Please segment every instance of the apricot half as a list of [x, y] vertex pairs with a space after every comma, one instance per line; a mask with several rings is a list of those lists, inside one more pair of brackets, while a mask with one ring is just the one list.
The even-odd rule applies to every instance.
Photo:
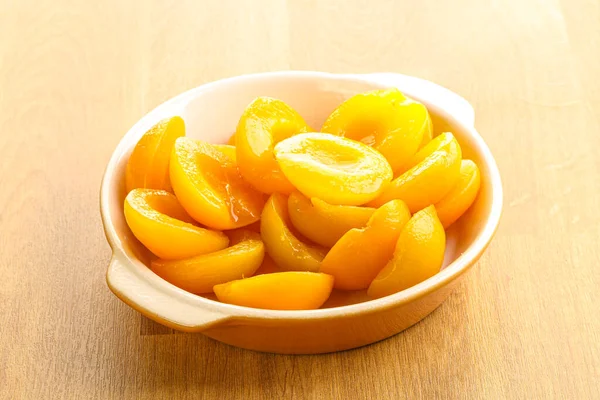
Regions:
[[265, 196], [253, 188], [243, 179], [238, 170], [236, 161], [226, 154], [231, 148], [226, 145], [220, 145], [226, 151], [221, 151], [218, 147], [204, 142], [182, 137], [175, 142], [173, 149], [170, 166], [171, 181], [175, 194], [184, 208], [196, 221], [215, 229], [232, 229], [245, 226], [255, 222], [259, 219], [265, 200]]
[[186, 212], [173, 194], [162, 190], [144, 189], [137, 188], [129, 192], [124, 203], [124, 214], [128, 225], [136, 238], [154, 254], [163, 259], [181, 259], [220, 250], [228, 246], [229, 240], [223, 233], [199, 227], [193, 224], [193, 220]]
[[242, 176], [256, 189], [268, 194], [276, 192], [290, 193], [295, 189], [282, 173], [273, 155], [273, 147], [282, 140], [301, 132], [307, 132], [309, 128], [301, 116], [293, 109], [283, 101], [267, 97], [258, 97], [244, 111], [239, 121], [235, 135], [237, 158]]
[[223, 153], [228, 157], [235, 162], [236, 160], [236, 151], [235, 146], [227, 144], [212, 144], [213, 147], [219, 151]]
[[288, 197], [288, 210], [291, 222], [296, 229], [304, 236], [310, 240], [322, 246], [330, 248], [347, 232], [351, 229], [364, 227], [375, 210], [374, 208], [364, 207], [333, 205], [329, 204], [317, 198], [309, 199], [300, 193], [294, 192]]
[[400, 200], [392, 200], [375, 211], [365, 227], [361, 229], [351, 229], [333, 246], [324, 259], [321, 266], [321, 272], [329, 274], [335, 278], [334, 283], [335, 288], [345, 290], [355, 290], [366, 289], [371, 282], [392, 256], [396, 242], [404, 226], [411, 216], [406, 204]]
[[326, 250], [319, 247], [310, 245], [300, 240], [290, 229], [290, 224], [287, 207], [287, 199], [285, 195], [276, 193], [270, 196], [263, 210], [261, 218], [261, 235], [267, 252], [275, 262], [282, 270], [291, 271], [310, 271], [315, 272], [319, 271], [322, 259], [325, 257]]
[[215, 285], [246, 277], [252, 276], [262, 263], [264, 255], [264, 246], [259, 235], [253, 232], [247, 231], [246, 233], [239, 235], [234, 239], [232, 237], [232, 245], [225, 249], [191, 258], [176, 261], [156, 260], [151, 263], [151, 269], [162, 278], [180, 288], [195, 294], [210, 293]]
[[281, 169], [286, 177], [301, 193], [310, 198], [316, 197], [331, 204], [342, 205], [361, 205], [377, 197], [385, 184], [389, 183], [393, 175], [391, 167], [385, 158], [378, 152], [372, 148], [360, 142], [329, 134], [319, 133], [303, 133], [291, 137], [278, 143], [274, 148], [275, 157]]
[[368, 288], [368, 295], [377, 298], [395, 293], [415, 285], [436, 274], [441, 268], [443, 262], [445, 249], [445, 231], [438, 218], [434, 206], [430, 206], [413, 215], [400, 234], [395, 248], [393, 257], [379, 273]]
[[402, 173], [415, 166], [424, 160], [436, 151], [448, 151], [449, 147], [457, 143], [455, 138], [452, 133], [448, 132], [444, 132], [431, 140], [424, 146], [405, 163], [402, 167], [397, 170], [397, 172]]
[[169, 162], [173, 145], [177, 138], [185, 135], [185, 127], [183, 119], [177, 116], [165, 119], [159, 122], [143, 135], [136, 145], [129, 158], [126, 169], [126, 188], [128, 192], [136, 188], [146, 188], [171, 191], [172, 190], [169, 178]]
[[476, 199], [480, 186], [480, 174], [479, 169], [473, 161], [469, 160], [462, 160], [460, 170], [460, 175], [456, 184], [452, 190], [441, 200], [435, 204], [437, 214], [444, 228], [448, 228], [466, 212]]
[[431, 124], [427, 108], [422, 104], [411, 99], [406, 98], [397, 88], [382, 90], [377, 90], [353, 96], [340, 105], [328, 118], [322, 126], [321, 131], [360, 141], [375, 148], [385, 156], [394, 171], [416, 152], [423, 140], [423, 136], [430, 137]]
[[453, 137], [445, 149], [435, 151], [413, 167], [392, 181], [386, 188], [381, 195], [368, 205], [377, 207], [393, 199], [400, 199], [406, 202], [411, 212], [415, 212], [438, 202], [450, 191], [457, 181], [460, 173], [461, 155], [461, 150], [457, 141]]
[[329, 275], [321, 273], [305, 272], [292, 272], [288, 271], [256, 276], [214, 286], [214, 291], [219, 301], [235, 305], [265, 309], [284, 310], [307, 310], [319, 308], [328, 298], [332, 290], [334, 278]]

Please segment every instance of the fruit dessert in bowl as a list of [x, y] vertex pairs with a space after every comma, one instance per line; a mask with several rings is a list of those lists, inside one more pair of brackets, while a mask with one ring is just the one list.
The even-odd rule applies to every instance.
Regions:
[[475, 130], [473, 108], [459, 96], [430, 82], [397, 74], [340, 75], [315, 72], [282, 72], [243, 76], [210, 83], [181, 94], [147, 114], [122, 139], [109, 162], [101, 188], [101, 209], [106, 235], [114, 253], [107, 272], [107, 284], [120, 299], [153, 320], [179, 330], [198, 332], [229, 344], [255, 350], [284, 353], [321, 353], [353, 348], [387, 338], [420, 321], [444, 301], [460, 277], [480, 258], [498, 227], [502, 205], [502, 190], [498, 169], [487, 146]]

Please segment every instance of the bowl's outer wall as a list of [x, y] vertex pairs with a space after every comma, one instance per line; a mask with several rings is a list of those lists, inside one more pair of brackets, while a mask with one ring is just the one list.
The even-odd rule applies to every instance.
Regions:
[[[124, 220], [122, 206], [125, 195], [123, 178], [127, 159], [135, 143], [148, 128], [165, 116], [180, 114], [185, 119], [187, 136], [216, 143], [224, 143], [234, 131], [238, 119], [246, 105], [256, 97], [265, 95], [282, 99], [292, 105], [317, 130], [332, 110], [353, 94], [387, 86], [358, 80], [354, 77], [342, 78], [313, 77], [309, 75], [302, 75], [294, 79], [287, 75], [262, 75], [255, 79], [244, 80], [204, 91], [196, 89], [198, 94], [190, 101], [175, 103], [150, 118], [145, 118], [136, 131], [129, 134], [117, 148], [119, 158], [111, 177], [104, 181], [110, 186], [109, 205], [101, 205], [108, 237], [113, 236], [112, 246], [115, 251], [122, 251], [131, 268], [136, 268], [140, 276], [148, 276], [148, 271], [142, 263], [147, 264], [149, 257], [147, 250], [133, 237]], [[221, 324], [215, 324], [204, 332], [208, 336], [232, 345], [261, 351], [285, 353], [318, 353], [349, 349], [378, 341], [401, 331], [422, 319], [443, 302], [458, 280], [454, 279], [449, 285], [435, 287], [408, 303], [362, 313], [343, 313], [331, 318], [288, 320], [249, 318], [239, 315]], [[427, 104], [433, 119], [435, 134], [452, 130], [463, 148], [463, 158], [473, 159], [480, 167], [482, 174], [482, 187], [475, 204], [448, 232], [445, 268], [468, 248], [487, 222], [492, 206], [494, 189], [486, 178], [490, 167], [471, 137], [461, 126], [448, 121], [439, 105]], [[135, 304], [135, 308], [154, 320], [162, 323], [169, 318], [155, 315], [142, 304]], [[481, 257], [482, 249], [455, 278], [458, 278]], [[123, 299], [127, 296], [126, 290], [113, 288], [108, 275], [109, 286]], [[180, 327], [184, 330], [195, 330], [188, 327]], [[170, 323], [172, 327], [178, 328], [177, 324]]]
[[446, 299], [460, 278], [451, 283], [417, 300], [402, 306], [375, 312], [316, 321], [308, 319], [296, 321], [274, 320], [257, 322], [252, 320], [227, 323], [209, 329], [203, 333], [212, 338], [231, 345], [257, 351], [287, 354], [318, 354], [352, 349], [380, 341], [396, 334], [415, 324], [431, 313]]

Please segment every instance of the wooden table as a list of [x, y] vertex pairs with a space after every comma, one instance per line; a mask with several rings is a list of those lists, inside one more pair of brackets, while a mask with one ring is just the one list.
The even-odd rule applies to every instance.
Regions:
[[[456, 399], [545, 398], [600, 399], [600, 156], [600, 6], [598, 1], [468, 0], [442, 1], [249, 1], [108, 1], [89, 2], [0, 0], [0, 303], [0, 399], [178, 398], [311, 398], [328, 399], [393, 398]], [[362, 349], [323, 356], [282, 356], [249, 352], [217, 343], [203, 336], [174, 332], [143, 318], [112, 295], [103, 280], [110, 252], [103, 234], [98, 209], [98, 189], [103, 170], [115, 145], [131, 125], [154, 106], [189, 88], [224, 77], [253, 72], [302, 68], [340, 72], [396, 71], [431, 79], [464, 95], [475, 105], [477, 126], [497, 158], [505, 185], [505, 212], [499, 232], [489, 251], [445, 304], [418, 325], [390, 339]]]

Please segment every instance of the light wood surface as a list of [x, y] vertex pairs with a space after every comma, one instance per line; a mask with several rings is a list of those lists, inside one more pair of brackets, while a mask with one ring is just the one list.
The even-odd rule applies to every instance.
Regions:
[[[70, 2], [64, 1], [0, 0], [0, 293], [0, 399], [242, 398], [347, 399], [369, 398], [480, 399], [521, 398], [600, 399], [600, 156], [600, 4], [589, 0], [321, 1], [313, 0], [124, 1]], [[305, 69], [344, 72], [395, 71], [427, 78], [459, 92], [475, 104], [477, 126], [497, 158], [505, 186], [505, 211], [501, 228], [489, 251], [444, 305], [416, 326], [388, 340], [357, 350], [321, 356], [282, 356], [249, 352], [223, 345], [200, 335], [176, 333], [143, 318], [111, 295], [103, 279], [110, 253], [102, 231], [98, 208], [99, 181], [112, 150], [129, 127], [150, 109], [180, 92], [212, 80], [245, 73], [282, 69]]]

